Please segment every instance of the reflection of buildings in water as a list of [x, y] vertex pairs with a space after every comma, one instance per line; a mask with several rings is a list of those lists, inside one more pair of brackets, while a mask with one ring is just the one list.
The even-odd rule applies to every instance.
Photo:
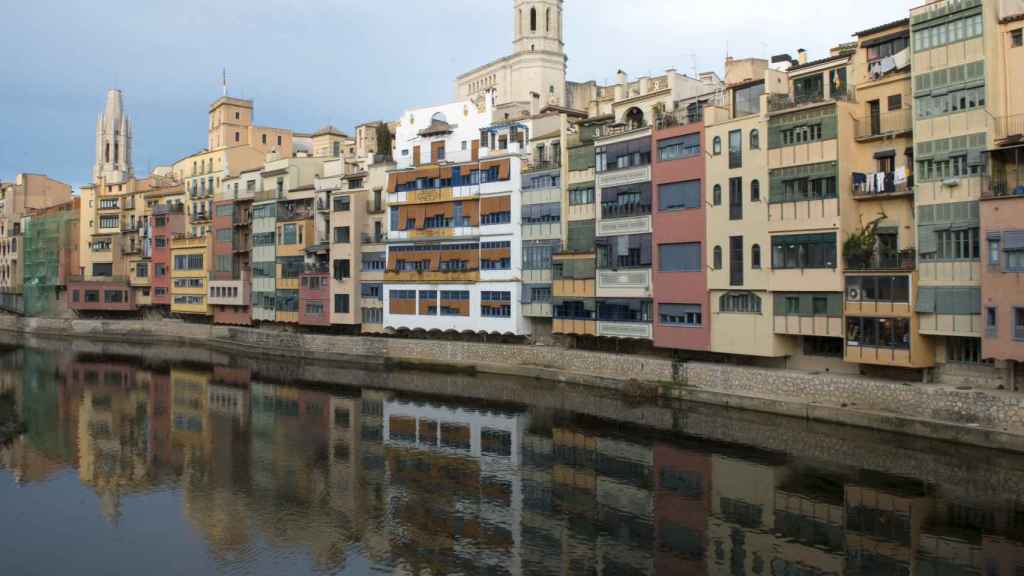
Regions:
[[916, 573], [916, 552], [921, 544], [921, 528], [932, 513], [933, 503], [932, 499], [903, 479], [891, 480], [880, 478], [869, 482], [866, 478], [845, 485], [845, 519], [846, 559], [847, 571], [852, 574], [888, 574], [907, 575]]
[[712, 483], [711, 514], [708, 527], [707, 571], [709, 575], [728, 575], [754, 573], [769, 574], [771, 561], [776, 557], [776, 540], [773, 534], [775, 495], [776, 489], [787, 477], [788, 471], [781, 459], [764, 458], [759, 461], [751, 461], [715, 454], [712, 458]]
[[80, 482], [94, 488], [100, 496], [102, 512], [113, 522], [120, 516], [120, 498], [122, 494], [151, 486], [153, 482], [149, 472], [148, 387], [138, 387], [134, 369], [123, 365], [95, 363], [75, 365], [75, 371], [82, 376], [83, 387], [78, 418], [78, 469]]
[[842, 574], [844, 569], [844, 484], [834, 477], [805, 469], [792, 469], [775, 491], [773, 533], [777, 541], [777, 551], [770, 561], [773, 574]]
[[655, 490], [655, 565], [657, 574], [707, 574], [706, 561], [707, 524], [711, 509], [712, 468], [710, 456], [706, 453], [693, 450], [685, 450], [668, 443], [657, 443], [654, 448]]
[[522, 437], [528, 423], [527, 414], [479, 410], [400, 400], [385, 400], [383, 404], [383, 435], [388, 466], [387, 499], [390, 517], [401, 524], [402, 535], [392, 540], [392, 554], [418, 573], [423, 568], [443, 566], [448, 571], [456, 571], [521, 574], [522, 479], [519, 469]]

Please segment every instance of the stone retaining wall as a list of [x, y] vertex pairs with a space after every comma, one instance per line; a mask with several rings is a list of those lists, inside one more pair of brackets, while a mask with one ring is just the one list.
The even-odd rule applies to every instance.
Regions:
[[682, 370], [688, 387], [737, 395], [769, 398], [887, 413], [1024, 434], [1024, 394], [983, 389], [964, 389], [947, 385], [929, 385], [870, 379], [851, 375], [815, 374], [782, 370], [761, 369], [720, 364], [687, 363]]

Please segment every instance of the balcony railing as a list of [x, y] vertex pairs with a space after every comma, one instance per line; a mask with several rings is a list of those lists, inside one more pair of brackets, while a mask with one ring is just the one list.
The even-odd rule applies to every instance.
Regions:
[[381, 213], [385, 211], [385, 209], [383, 205], [383, 201], [375, 201], [372, 199], [367, 199], [367, 213], [375, 214], [376, 213]]
[[657, 115], [655, 119], [655, 128], [658, 130], [678, 126], [682, 126], [703, 121], [703, 108], [692, 110], [682, 109], [670, 112], [663, 112]]
[[601, 126], [597, 133], [597, 138], [610, 137], [621, 135], [648, 127], [647, 122], [641, 122], [637, 123], [623, 124], [623, 123]]
[[276, 189], [257, 191], [254, 196], [254, 202], [261, 202], [275, 200], [279, 200], [284, 198], [283, 192], [278, 192]]
[[1004, 116], [995, 119], [995, 141], [1004, 141], [1024, 139], [1024, 114], [1017, 114], [1019, 115]]
[[607, 203], [602, 205], [602, 218], [620, 218], [636, 216], [643, 216], [651, 214], [651, 204], [615, 204]]
[[1010, 149], [992, 151], [989, 155], [988, 172], [983, 174], [981, 198], [1024, 197], [1024, 148], [1012, 148]]
[[806, 105], [831, 101], [835, 101], [856, 102], [855, 97], [852, 91], [845, 91], [833, 90], [828, 97], [821, 93], [786, 95], [769, 95], [768, 104], [769, 113], [782, 111]]
[[523, 167], [523, 173], [557, 169], [561, 167], [561, 163], [560, 159], [555, 160], [547, 159], [543, 159], [545, 160], [531, 161]]
[[233, 226], [246, 226], [251, 224], [251, 214], [247, 212], [242, 214], [240, 211], [236, 210], [232, 216], [232, 222]]
[[361, 238], [363, 243], [373, 243], [373, 244], [386, 242], [387, 238], [387, 234], [378, 234], [362, 233]]
[[192, 213], [190, 217], [191, 222], [195, 223], [196, 222], [202, 222], [210, 220], [210, 214], [205, 211], [198, 211]]
[[[914, 182], [913, 176], [908, 176], [904, 181], [897, 183], [894, 172], [886, 172], [880, 187], [876, 179], [876, 174], [854, 175], [852, 189], [854, 198], [870, 198], [883, 195], [895, 194], [912, 193]], [[867, 178], [859, 178], [864, 175]]]
[[323, 212], [331, 210], [331, 205], [330, 201], [322, 198], [317, 198], [316, 203], [316, 210]]
[[176, 203], [172, 204], [158, 204], [153, 207], [153, 215], [163, 215], [175, 213], [182, 213], [184, 210], [184, 205], [180, 203]]
[[898, 252], [876, 252], [867, 256], [849, 256], [845, 258], [847, 271], [913, 271], [916, 266], [916, 249], [909, 248]]
[[906, 107], [901, 110], [877, 114], [871, 114], [855, 119], [856, 129], [856, 136], [857, 140], [863, 140], [909, 133], [913, 131], [913, 116], [911, 107]]
[[241, 238], [234, 238], [232, 242], [232, 248], [234, 252], [245, 252], [251, 250], [251, 239], [247, 237]]
[[304, 269], [305, 274], [329, 274], [329, 264], [325, 262], [320, 263], [309, 263], [305, 264]]
[[121, 230], [124, 233], [131, 233], [139, 231], [139, 224], [136, 222], [129, 222], [122, 223]]
[[284, 208], [279, 205], [277, 212], [277, 220], [282, 221], [306, 220], [312, 217], [312, 212], [307, 208]]

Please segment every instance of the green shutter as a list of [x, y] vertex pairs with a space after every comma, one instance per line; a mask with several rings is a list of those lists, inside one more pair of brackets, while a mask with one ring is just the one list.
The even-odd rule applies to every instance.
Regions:
[[915, 309], [918, 313], [935, 313], [935, 288], [931, 287], [918, 287], [917, 301]]
[[824, 141], [835, 139], [837, 138], [837, 119], [834, 115], [824, 119], [821, 124], [821, 140]]
[[922, 225], [918, 227], [918, 251], [922, 254], [929, 254], [937, 252], [937, 243], [934, 225]]

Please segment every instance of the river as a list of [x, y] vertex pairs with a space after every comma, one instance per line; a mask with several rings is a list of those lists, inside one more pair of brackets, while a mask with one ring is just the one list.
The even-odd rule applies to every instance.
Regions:
[[389, 574], [776, 575], [940, 575], [1019, 576], [1024, 574], [1024, 456], [711, 406], [661, 402], [648, 403], [561, 384], [505, 377], [316, 364], [174, 347], [32, 339], [27, 345], [9, 336], [0, 338], [0, 392], [12, 400], [28, 431], [0, 451], [0, 574]]

